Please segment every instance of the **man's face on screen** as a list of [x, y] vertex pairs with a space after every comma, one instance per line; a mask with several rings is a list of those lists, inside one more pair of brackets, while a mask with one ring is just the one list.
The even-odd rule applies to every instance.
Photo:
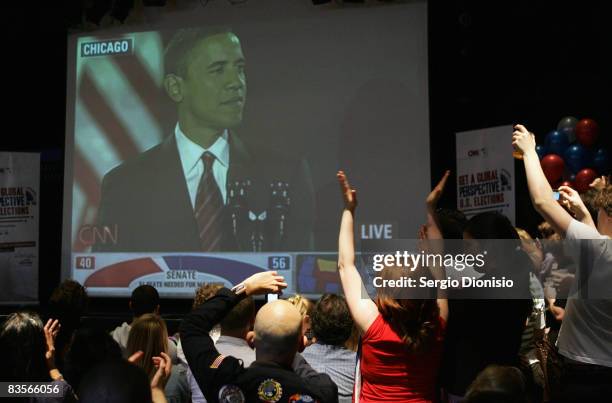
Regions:
[[245, 60], [238, 37], [232, 33], [223, 33], [207, 37], [199, 42], [194, 48], [188, 61], [186, 76], [184, 80], [184, 96], [183, 101], [198, 124], [207, 128], [218, 129], [233, 128], [241, 123], [246, 94]]

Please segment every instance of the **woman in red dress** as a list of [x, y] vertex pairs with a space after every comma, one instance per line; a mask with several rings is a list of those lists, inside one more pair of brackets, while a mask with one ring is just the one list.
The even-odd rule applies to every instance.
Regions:
[[[448, 314], [448, 302], [440, 292], [428, 298], [422, 294], [405, 294], [406, 289], [383, 287], [377, 288], [377, 295], [374, 301], [368, 297], [359, 273], [355, 265], [354, 232], [354, 215], [357, 204], [356, 191], [350, 187], [345, 174], [341, 170], [338, 175], [345, 206], [340, 226], [338, 267], [343, 290], [353, 319], [363, 334], [361, 348], [360, 369], [361, 381], [356, 387], [355, 402], [393, 402], [428, 403], [437, 401], [438, 395], [436, 384], [441, 359], [444, 330]], [[448, 171], [427, 199], [427, 224], [420, 230], [421, 246], [431, 253], [441, 253], [442, 236], [435, 219], [435, 208], [449, 175]], [[416, 279], [429, 271], [435, 278], [441, 278], [442, 267], [418, 267], [412, 270], [408, 267], [386, 266], [378, 274], [381, 280], [395, 280], [405, 277]]]

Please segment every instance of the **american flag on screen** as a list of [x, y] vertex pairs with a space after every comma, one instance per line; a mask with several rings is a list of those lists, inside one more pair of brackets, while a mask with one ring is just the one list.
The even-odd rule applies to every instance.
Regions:
[[117, 35], [116, 39], [131, 38], [133, 46], [129, 54], [83, 57], [81, 45], [106, 39], [91, 37], [78, 38], [76, 53], [76, 85], [73, 168], [74, 176], [72, 200], [72, 245], [75, 252], [86, 251], [89, 247], [79, 240], [78, 231], [82, 225], [95, 223], [100, 196], [100, 185], [105, 174], [125, 160], [158, 144], [164, 137], [161, 88], [163, 77], [163, 44], [161, 36], [153, 31], [126, 35]]

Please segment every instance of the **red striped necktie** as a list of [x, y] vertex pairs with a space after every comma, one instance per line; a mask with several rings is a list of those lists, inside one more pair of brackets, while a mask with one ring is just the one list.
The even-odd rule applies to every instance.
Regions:
[[201, 156], [204, 166], [204, 171], [201, 177], [198, 187], [195, 202], [195, 215], [198, 226], [202, 251], [219, 251], [221, 248], [221, 241], [223, 233], [223, 209], [224, 205], [221, 192], [215, 180], [213, 172], [213, 164], [216, 157], [211, 153], [207, 151]]

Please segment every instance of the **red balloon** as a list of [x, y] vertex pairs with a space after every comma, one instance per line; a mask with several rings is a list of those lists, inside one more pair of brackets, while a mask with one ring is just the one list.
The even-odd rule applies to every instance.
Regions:
[[566, 186], [572, 188], [574, 188], [575, 185], [570, 181], [564, 181], [558, 186]]
[[547, 179], [552, 184], [558, 181], [562, 176], [564, 169], [564, 163], [563, 159], [559, 156], [555, 154], [548, 154], [542, 158], [541, 163], [542, 168]]
[[579, 193], [583, 193], [589, 190], [590, 188], [589, 186], [597, 176], [597, 173], [593, 169], [587, 168], [583, 169], [576, 174], [575, 181], [575, 188]]
[[575, 131], [576, 137], [579, 143], [587, 147], [591, 147], [596, 141], [599, 133], [599, 129], [598, 125], [594, 120], [590, 119], [581, 119], [576, 125]]

